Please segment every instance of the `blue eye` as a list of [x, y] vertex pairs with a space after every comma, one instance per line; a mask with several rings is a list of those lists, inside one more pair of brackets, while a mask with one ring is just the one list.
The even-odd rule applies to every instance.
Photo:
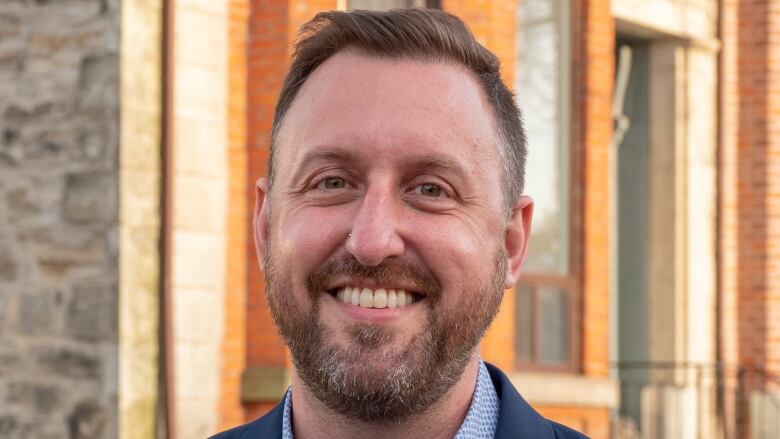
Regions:
[[318, 183], [317, 187], [323, 189], [341, 189], [346, 187], [346, 183], [345, 180], [339, 177], [329, 177], [324, 179]]

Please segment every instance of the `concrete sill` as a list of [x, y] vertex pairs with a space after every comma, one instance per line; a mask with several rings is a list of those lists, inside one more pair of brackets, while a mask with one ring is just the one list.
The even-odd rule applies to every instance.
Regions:
[[617, 408], [619, 404], [620, 394], [618, 381], [610, 378], [600, 378], [578, 375], [555, 373], [527, 372], [516, 372], [509, 374], [511, 382], [524, 398], [531, 404], [546, 406], [572, 406], [592, 408]]

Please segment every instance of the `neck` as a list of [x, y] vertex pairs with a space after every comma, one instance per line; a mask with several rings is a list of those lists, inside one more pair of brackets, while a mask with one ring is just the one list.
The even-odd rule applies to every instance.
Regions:
[[424, 412], [400, 424], [370, 423], [347, 418], [327, 408], [324, 404], [311, 394], [298, 376], [297, 371], [293, 368], [291, 382], [294, 390], [292, 394], [293, 410], [292, 422], [295, 439], [344, 438], [362, 438], [369, 437], [376, 439], [406, 437], [425, 437], [431, 439], [445, 438], [449, 439], [453, 437], [465, 418], [471, 403], [476, 384], [479, 358], [478, 347], [457, 382], [452, 387], [437, 403]]

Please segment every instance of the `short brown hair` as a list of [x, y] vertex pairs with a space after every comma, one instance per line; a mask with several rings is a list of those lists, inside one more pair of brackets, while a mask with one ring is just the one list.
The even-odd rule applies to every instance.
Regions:
[[525, 134], [519, 110], [514, 100], [513, 94], [500, 78], [500, 63], [496, 56], [477, 41], [463, 22], [455, 16], [439, 10], [414, 8], [385, 11], [334, 11], [319, 13], [301, 28], [290, 69], [285, 79], [276, 108], [271, 135], [271, 153], [269, 159], [269, 186], [273, 180], [273, 159], [276, 140], [285, 115], [303, 84], [317, 67], [333, 55], [345, 49], [355, 50], [368, 56], [394, 59], [403, 58], [436, 62], [450, 62], [462, 65], [475, 75], [494, 111], [500, 144], [499, 151], [504, 168], [505, 202], [507, 207], [511, 207], [523, 191], [525, 160], [527, 151]]

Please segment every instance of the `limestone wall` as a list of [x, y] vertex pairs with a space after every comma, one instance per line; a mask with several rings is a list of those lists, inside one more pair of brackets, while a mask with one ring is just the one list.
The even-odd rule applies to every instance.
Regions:
[[63, 2], [7, 0], [0, 3], [0, 438], [116, 437], [117, 363], [118, 148], [119, 0], [78, 0]]
[[219, 387], [226, 279], [227, 217], [227, 150], [227, 44], [228, 26], [227, 3], [196, 0], [177, 0], [175, 8], [173, 103], [173, 159], [172, 266], [171, 279], [174, 363], [174, 382], [175, 426], [177, 437], [186, 438], [205, 437], [217, 432], [218, 421]]
[[118, 426], [120, 439], [143, 439], [155, 437], [160, 392], [158, 381], [159, 361], [159, 302], [161, 267], [159, 247], [161, 231], [162, 145], [162, 50], [163, 0], [123, 0], [121, 15], [121, 117], [119, 173], [119, 396], [119, 415]]

